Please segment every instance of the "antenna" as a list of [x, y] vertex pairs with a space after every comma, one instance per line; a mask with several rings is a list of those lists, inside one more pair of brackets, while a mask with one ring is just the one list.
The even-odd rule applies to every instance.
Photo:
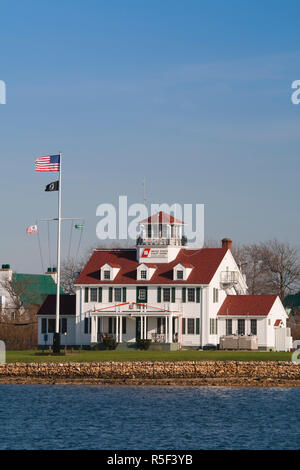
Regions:
[[143, 195], [143, 202], [145, 206], [147, 204], [146, 193], [146, 178], [144, 177], [142, 181]]

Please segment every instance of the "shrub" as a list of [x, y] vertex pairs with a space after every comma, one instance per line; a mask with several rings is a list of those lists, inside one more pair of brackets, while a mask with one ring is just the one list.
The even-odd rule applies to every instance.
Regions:
[[151, 342], [151, 339], [138, 339], [137, 342], [137, 348], [143, 350], [148, 350], [150, 346]]
[[117, 344], [115, 339], [111, 337], [105, 336], [103, 338], [103, 344], [105, 348], [105, 349], [112, 350], [116, 349]]

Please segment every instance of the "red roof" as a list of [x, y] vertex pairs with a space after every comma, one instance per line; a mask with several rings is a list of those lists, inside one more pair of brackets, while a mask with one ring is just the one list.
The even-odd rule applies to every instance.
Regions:
[[110, 261], [110, 262], [107, 263], [110, 267], [115, 268], [120, 268], [120, 265], [116, 263], [114, 263]]
[[[172, 284], [208, 284], [211, 280], [227, 251], [226, 249], [220, 248], [206, 248], [195, 250], [182, 248], [175, 259], [169, 263], [157, 263], [155, 272], [150, 280], [137, 280], [137, 267], [140, 265], [136, 259], [137, 254], [136, 249], [129, 249], [109, 250], [99, 249], [94, 251], [90, 259], [77, 279], [76, 284]], [[194, 266], [187, 281], [173, 279], [173, 268], [179, 263], [190, 263]], [[99, 271], [104, 264], [113, 262], [119, 265], [120, 269], [114, 280], [99, 280], [100, 276]]]
[[139, 222], [141, 224], [153, 224], [157, 223], [172, 224], [179, 224], [184, 225], [184, 222], [177, 219], [170, 215], [162, 211], [160, 211], [160, 212], [149, 217]]
[[269, 313], [278, 295], [228, 295], [225, 299], [219, 310], [218, 315], [239, 316], [267, 316]]
[[180, 262], [181, 265], [187, 268], [193, 268], [194, 266], [192, 264], [185, 262]]

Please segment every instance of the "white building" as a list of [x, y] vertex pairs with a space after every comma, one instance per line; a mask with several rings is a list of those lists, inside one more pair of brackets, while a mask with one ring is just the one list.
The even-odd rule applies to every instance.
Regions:
[[[137, 339], [152, 339], [151, 348], [177, 349], [181, 347], [201, 348], [219, 345], [220, 337], [225, 334], [231, 319], [232, 333], [249, 334], [257, 334], [260, 348], [269, 349], [277, 348], [275, 329], [282, 328], [287, 337], [286, 324], [287, 315], [278, 297], [270, 296], [247, 296], [247, 287], [245, 279], [232, 255], [232, 243], [230, 239], [223, 239], [221, 248], [190, 249], [184, 246], [182, 230], [184, 223], [165, 213], [161, 212], [141, 222], [142, 233], [134, 249], [96, 249], [76, 281], [76, 308], [71, 312], [64, 311], [65, 344], [72, 345], [91, 346], [101, 342], [104, 334], [114, 337], [121, 348], [133, 346]], [[47, 327], [49, 320], [53, 323], [55, 309], [54, 302], [52, 308], [41, 310], [39, 314], [39, 345], [44, 344], [44, 334], [48, 335], [49, 344], [52, 343], [52, 329]], [[240, 299], [233, 313], [228, 299]], [[246, 316], [247, 309], [239, 309], [239, 305], [249, 305], [250, 314]], [[270, 309], [261, 310], [261, 306], [265, 302]]]

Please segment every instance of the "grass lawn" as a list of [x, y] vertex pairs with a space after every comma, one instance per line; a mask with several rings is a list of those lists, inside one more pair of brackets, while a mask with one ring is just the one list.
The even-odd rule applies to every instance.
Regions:
[[70, 362], [90, 362], [113, 361], [182, 361], [209, 360], [213, 361], [217, 360], [240, 361], [289, 361], [291, 358], [291, 353], [285, 352], [274, 352], [220, 351], [199, 351], [195, 350], [175, 351], [141, 351], [137, 350], [129, 351], [86, 351], [76, 352], [63, 356], [47, 356], [35, 355], [35, 351], [30, 350], [24, 351], [6, 351], [6, 359], [7, 363], [18, 362], [61, 362], [65, 361]]

